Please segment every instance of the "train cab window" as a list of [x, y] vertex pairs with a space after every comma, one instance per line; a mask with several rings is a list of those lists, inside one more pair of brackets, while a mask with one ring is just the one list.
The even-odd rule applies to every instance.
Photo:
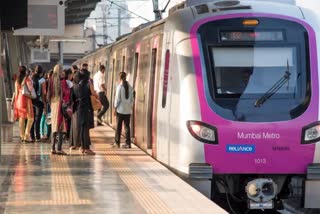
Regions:
[[[222, 20], [206, 23], [200, 27], [198, 31], [201, 42], [206, 70], [205, 78], [207, 82], [206, 94], [212, 98], [210, 104], [212, 109], [219, 115], [228, 120], [247, 122], [264, 122], [285, 121], [297, 118], [305, 112], [309, 105], [311, 100], [309, 43], [308, 34], [305, 28], [298, 23], [291, 21], [273, 18], [259, 18], [259, 25], [250, 29], [242, 26], [243, 18], [234, 18], [232, 19]], [[236, 34], [229, 33], [228, 35], [224, 32], [236, 32]]]
[[269, 90], [276, 83], [280, 80], [287, 81], [284, 85], [278, 89], [276, 93], [290, 96], [296, 94], [297, 84], [297, 63], [296, 48], [292, 47], [257, 48], [212, 48], [213, 61], [215, 62], [214, 68], [215, 72], [215, 96], [223, 98], [245, 96], [255, 94], [262, 94]]

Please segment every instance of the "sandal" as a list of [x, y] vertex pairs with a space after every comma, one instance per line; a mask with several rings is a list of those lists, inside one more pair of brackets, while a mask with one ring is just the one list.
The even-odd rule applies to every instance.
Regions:
[[80, 147], [79, 150], [79, 152], [83, 154], [85, 151], [85, 150]]
[[77, 150], [79, 148], [75, 146], [72, 146], [68, 149], [73, 150]]
[[32, 139], [24, 139], [24, 143], [34, 143], [34, 140]]

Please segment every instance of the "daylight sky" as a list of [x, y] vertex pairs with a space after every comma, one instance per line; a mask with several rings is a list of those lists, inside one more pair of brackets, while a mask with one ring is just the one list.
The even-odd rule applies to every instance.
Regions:
[[[154, 19], [153, 9], [152, 0], [127, 0], [128, 4], [130, 10], [150, 20]], [[300, 6], [306, 7], [314, 10], [319, 13], [320, 13], [320, 0], [296, 0], [297, 4]], [[144, 21], [140, 19], [132, 19], [130, 22], [130, 26], [133, 27], [145, 22], [146, 21]], [[172, 6], [184, 0], [171, 0], [170, 4], [167, 10]], [[159, 4], [161, 9], [165, 6], [168, 0], [159, 0]], [[267, 0], [266, 0], [264, 1], [269, 1]]]

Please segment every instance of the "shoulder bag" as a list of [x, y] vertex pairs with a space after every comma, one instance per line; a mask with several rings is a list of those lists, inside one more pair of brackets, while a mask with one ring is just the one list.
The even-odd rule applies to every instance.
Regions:
[[33, 87], [31, 91], [30, 91], [27, 84], [26, 84], [24, 80], [24, 83], [22, 85], [22, 95], [32, 99], [36, 99], [37, 97], [36, 93]]
[[101, 103], [95, 96], [91, 95], [90, 97], [93, 110], [96, 111], [102, 108], [102, 104]]

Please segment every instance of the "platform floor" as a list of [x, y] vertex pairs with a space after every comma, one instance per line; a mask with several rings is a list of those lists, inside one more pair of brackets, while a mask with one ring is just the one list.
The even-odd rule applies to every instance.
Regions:
[[[198, 192], [159, 163], [136, 147], [129, 150], [111, 148], [114, 132], [109, 127], [103, 126], [92, 130], [93, 149], [98, 153], [94, 156], [81, 156], [78, 151], [74, 151], [67, 156], [50, 156], [50, 144], [44, 143], [22, 144], [18, 143], [18, 131], [16, 126], [14, 132], [14, 142], [2, 143], [2, 150], [0, 168], [0, 213], [75, 213], [79, 214], [86, 213], [109, 213], [113, 214], [120, 213], [132, 213], [136, 214], [151, 213], [203, 213], [218, 214], [226, 212]], [[64, 151], [69, 152], [68, 146], [64, 145]]]

